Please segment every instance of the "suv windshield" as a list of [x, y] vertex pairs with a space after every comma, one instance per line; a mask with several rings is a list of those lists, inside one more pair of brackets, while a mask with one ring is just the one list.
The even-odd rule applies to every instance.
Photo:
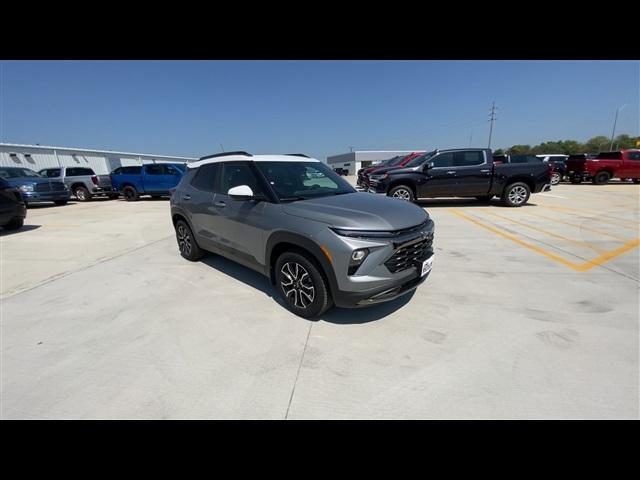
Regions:
[[304, 200], [312, 198], [357, 192], [352, 186], [324, 164], [320, 162], [292, 161], [287, 162], [267, 161], [265, 162], [256, 162], [255, 164], [264, 176], [276, 194], [279, 200], [284, 201]]
[[433, 152], [428, 152], [422, 155], [417, 157], [410, 162], [406, 165], [405, 164], [405, 168], [410, 168], [419, 166], [423, 164], [432, 157], [436, 154], [436, 151], [431, 151]]
[[12, 167], [10, 168], [0, 168], [0, 177], [5, 178], [35, 177], [40, 179], [42, 176], [32, 170], [23, 168], [18, 168]]

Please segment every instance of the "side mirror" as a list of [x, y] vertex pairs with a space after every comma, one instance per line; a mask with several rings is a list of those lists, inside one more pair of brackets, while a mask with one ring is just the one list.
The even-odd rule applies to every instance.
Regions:
[[430, 162], [432, 161], [425, 163], [424, 169], [425, 171], [430, 169], [434, 168], [434, 162]]
[[233, 187], [228, 190], [228, 195], [231, 199], [239, 201], [244, 201], [251, 200], [254, 196], [252, 189], [247, 185], [238, 185], [240, 186]]

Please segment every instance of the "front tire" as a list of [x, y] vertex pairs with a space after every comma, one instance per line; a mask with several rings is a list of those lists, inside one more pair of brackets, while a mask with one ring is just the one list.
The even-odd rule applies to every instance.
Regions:
[[397, 198], [401, 200], [410, 201], [412, 202], [415, 201], [415, 195], [412, 188], [408, 186], [404, 185], [399, 185], [394, 187], [389, 191], [388, 196], [393, 198]]
[[139, 198], [139, 194], [137, 190], [132, 186], [125, 186], [123, 190], [123, 195], [126, 201], [130, 202], [133, 201], [137, 201]]
[[303, 318], [310, 319], [318, 316], [325, 312], [332, 304], [328, 286], [320, 270], [312, 260], [305, 255], [295, 252], [284, 252], [277, 260], [275, 266], [276, 287], [282, 296], [285, 303], [290, 311]]
[[24, 223], [24, 219], [22, 218], [14, 218], [8, 223], [3, 226], [5, 230], [17, 230], [23, 227]]
[[186, 222], [180, 219], [175, 225], [176, 235], [179, 250], [182, 257], [190, 261], [194, 262], [200, 259], [204, 254], [196, 242], [192, 231]]
[[503, 204], [509, 207], [520, 207], [526, 204], [530, 196], [530, 190], [529, 186], [525, 183], [521, 182], [517, 182], [507, 186], [503, 192], [501, 199]]
[[74, 190], [74, 194], [78, 200], [82, 202], [86, 202], [91, 200], [92, 196], [88, 190], [84, 187], [78, 187]]
[[609, 173], [605, 171], [601, 172], [598, 172], [595, 177], [594, 177], [592, 182], [597, 185], [602, 185], [607, 184], [611, 177]]

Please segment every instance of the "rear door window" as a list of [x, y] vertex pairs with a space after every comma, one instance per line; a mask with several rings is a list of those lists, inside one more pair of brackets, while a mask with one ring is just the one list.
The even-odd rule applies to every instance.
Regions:
[[192, 186], [199, 190], [207, 192], [217, 192], [219, 169], [220, 171], [220, 163], [213, 163], [209, 164], [205, 164], [199, 168], [191, 182]]
[[147, 165], [145, 168], [147, 176], [148, 175], [163, 175], [164, 173], [164, 169], [162, 165]]
[[472, 166], [478, 166], [484, 164], [484, 155], [482, 151], [463, 151], [459, 152], [455, 152], [453, 156], [453, 166], [459, 167]]

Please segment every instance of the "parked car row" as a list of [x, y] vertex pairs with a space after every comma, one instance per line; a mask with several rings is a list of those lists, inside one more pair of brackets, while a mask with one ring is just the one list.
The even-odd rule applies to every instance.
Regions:
[[456, 149], [436, 150], [414, 156], [412, 160], [400, 166], [395, 165], [378, 167], [368, 174], [364, 171], [361, 186], [365, 186], [368, 192], [382, 194], [408, 201], [415, 201], [425, 198], [452, 197], [474, 197], [481, 201], [488, 201], [497, 196], [505, 205], [518, 208], [527, 202], [531, 194], [549, 190], [552, 167], [537, 159], [519, 158], [515, 156], [498, 157], [494, 158], [490, 149]]
[[185, 170], [184, 164], [148, 164], [140, 166], [119, 167], [108, 175], [96, 175], [92, 168], [78, 167], [61, 167], [41, 169], [38, 173], [28, 168], [14, 167], [0, 167], [0, 178], [19, 191], [26, 205], [34, 203], [52, 202], [58, 205], [65, 205], [73, 195], [79, 201], [85, 202], [97, 197], [117, 198], [121, 195], [128, 201], [136, 201], [143, 195], [157, 197], [168, 195], [170, 190], [177, 185]]

